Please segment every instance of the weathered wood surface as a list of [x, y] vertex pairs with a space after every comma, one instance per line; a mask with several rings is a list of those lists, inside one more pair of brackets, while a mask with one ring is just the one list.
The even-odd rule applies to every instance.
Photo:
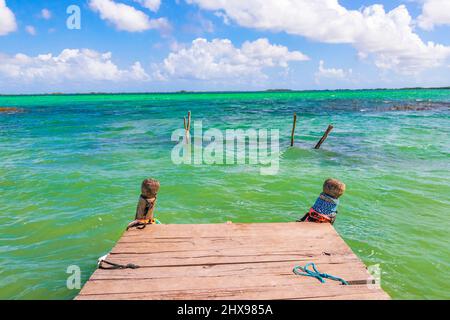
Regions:
[[322, 137], [319, 141], [314, 148], [315, 149], [320, 149], [321, 145], [324, 143], [327, 138], [329, 134], [333, 129], [334, 127], [331, 125], [329, 125], [326, 131]]
[[290, 146], [292, 147], [294, 146], [295, 134], [296, 123], [297, 121], [297, 117], [296, 113], [294, 113], [293, 120], [293, 125], [291, 135], [291, 141]]
[[[108, 270], [97, 269], [75, 299], [332, 299], [389, 299], [388, 295], [380, 289], [368, 284], [373, 281], [363, 264], [329, 224], [299, 223], [269, 223], [265, 224], [167, 225], [152, 225], [142, 230], [131, 230], [126, 232], [112, 250], [106, 260], [122, 264], [132, 263], [140, 266], [140, 269]], [[344, 286], [330, 280], [322, 285], [317, 279], [294, 275], [292, 270], [295, 265], [304, 265], [309, 262], [314, 262], [321, 272], [329, 273], [346, 279], [352, 285]]]

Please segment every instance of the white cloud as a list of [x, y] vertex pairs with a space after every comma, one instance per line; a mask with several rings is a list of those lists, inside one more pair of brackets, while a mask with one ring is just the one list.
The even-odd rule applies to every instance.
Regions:
[[290, 61], [304, 61], [310, 59], [305, 55], [298, 51], [289, 51], [287, 47], [270, 44], [267, 39], [261, 39], [251, 42], [244, 42], [240, 48], [235, 47], [229, 39], [215, 39], [211, 41], [202, 38], [198, 38], [192, 42], [191, 46], [187, 48], [180, 48], [178, 51], [170, 53], [168, 57], [160, 64], [155, 66], [155, 70], [154, 77], [159, 80], [178, 79], [215, 80], [237, 79], [250, 77], [260, 79], [267, 78], [263, 71], [266, 68], [271, 68], [276, 67], [287, 68]]
[[324, 78], [327, 79], [334, 79], [343, 80], [347, 79], [348, 81], [349, 75], [350, 77], [352, 73], [352, 69], [347, 70], [334, 68], [325, 68], [325, 64], [323, 60], [322, 59], [319, 63], [319, 68], [317, 72], [315, 74], [315, 80], [317, 84], [321, 82], [319, 81]]
[[45, 8], [41, 10], [41, 15], [40, 13], [41, 18], [46, 19], [44, 20], [48, 20], [51, 19], [52, 15], [51, 11]]
[[7, 34], [17, 30], [17, 25], [14, 13], [7, 7], [6, 2], [5, 0], [0, 0], [0, 36], [7, 35]]
[[26, 32], [29, 34], [34, 36], [37, 33], [35, 27], [31, 26], [32, 25], [27, 25], [25, 28]]
[[159, 9], [161, 4], [161, 0], [134, 0], [134, 2], [136, 2], [140, 4], [142, 6], [154, 12], [157, 12]]
[[349, 10], [339, 4], [339, 0], [279, 0], [275, 1], [257, 0], [187, 0], [188, 3], [197, 4], [203, 9], [221, 12], [231, 20], [244, 27], [281, 32], [303, 36], [316, 41], [328, 43], [345, 43], [353, 45], [358, 51], [360, 57], [366, 57], [373, 56], [378, 67], [384, 69], [392, 69], [402, 73], [417, 73], [425, 69], [441, 65], [450, 57], [450, 47], [432, 43], [423, 42], [413, 29], [413, 21], [406, 7], [401, 5], [388, 12], [380, 5], [374, 5], [358, 10]]
[[113, 24], [118, 30], [132, 32], [140, 32], [152, 29], [158, 29], [166, 32], [170, 27], [169, 23], [166, 18], [151, 19], [143, 12], [134, 8], [134, 7], [121, 3], [117, 3], [111, 0], [90, 0], [89, 5], [93, 11], [99, 12], [101, 19], [105, 20]]
[[230, 25], [230, 22], [228, 16], [222, 12], [218, 11], [217, 11], [213, 13], [216, 15], [214, 16], [218, 16], [217, 17], [222, 19], [224, 24], [226, 25]]
[[156, 18], [158, 19], [154, 19], [150, 20], [150, 29], [156, 29], [160, 31], [163, 34], [169, 33], [172, 29], [172, 27], [168, 20], [165, 18]]
[[111, 61], [112, 55], [110, 52], [102, 53], [87, 49], [65, 49], [59, 55], [55, 56], [51, 54], [43, 54], [33, 57], [20, 53], [13, 56], [0, 55], [0, 78], [6, 79], [17, 80], [26, 83], [38, 83], [43, 81], [53, 83], [64, 83], [68, 81], [80, 81], [84, 82], [101, 81], [141, 81], [150, 79], [139, 62], [134, 63], [129, 69], [122, 70]]
[[207, 19], [201, 14], [197, 12], [198, 13], [188, 13], [186, 17], [188, 22], [188, 24], [184, 25], [182, 28], [183, 31], [200, 36], [206, 33], [214, 33], [215, 29], [213, 22]]
[[422, 14], [418, 18], [418, 25], [423, 29], [427, 30], [431, 30], [437, 25], [450, 25], [450, 0], [423, 0], [425, 1], [423, 5]]

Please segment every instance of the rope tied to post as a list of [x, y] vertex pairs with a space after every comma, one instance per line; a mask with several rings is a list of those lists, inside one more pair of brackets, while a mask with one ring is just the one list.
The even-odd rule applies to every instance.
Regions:
[[[342, 285], [349, 285], [349, 283], [343, 279], [326, 273], [323, 273], [319, 272], [315, 264], [316, 263], [309, 263], [304, 266], [305, 267], [299, 266], [295, 266], [293, 269], [294, 274], [304, 276], [312, 277], [318, 279], [321, 283], [325, 283], [325, 279], [328, 279], [341, 282]], [[308, 268], [312, 266], [312, 270]]]
[[[114, 263], [106, 260], [107, 255], [104, 256], [99, 258], [98, 261], [98, 268], [101, 269], [107, 270], [126, 269], [137, 269], [141, 267], [132, 263], [129, 263], [125, 265]], [[109, 267], [104, 266], [103, 264], [109, 265]]]

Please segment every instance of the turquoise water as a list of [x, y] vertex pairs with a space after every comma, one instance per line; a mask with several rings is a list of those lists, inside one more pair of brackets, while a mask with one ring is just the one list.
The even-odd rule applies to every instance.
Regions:
[[[379, 264], [382, 270], [382, 287], [396, 299], [450, 298], [449, 252], [450, 166], [450, 90], [381, 90], [368, 91], [177, 94], [41, 96], [0, 96], [0, 107], [18, 107], [22, 112], [0, 112], [0, 299], [72, 299], [78, 291], [66, 289], [66, 270], [69, 265], [81, 266], [83, 283], [95, 269], [97, 258], [109, 251], [120, 236], [128, 221], [133, 218], [141, 180], [152, 175], [161, 181], [157, 216], [166, 223], [273, 222], [293, 221], [307, 210], [321, 190], [323, 179], [332, 176], [347, 182], [347, 191], [342, 199], [336, 228], [357, 255], [368, 265]], [[256, 165], [173, 165], [170, 156], [174, 144], [171, 140], [172, 131], [183, 127], [182, 120], [188, 110], [192, 110], [193, 120], [203, 120], [204, 129], [268, 128], [281, 130], [281, 152], [279, 173], [273, 176], [262, 176]], [[311, 149], [331, 122], [336, 127], [320, 151]], [[296, 146], [288, 149], [293, 111], [298, 113]]]

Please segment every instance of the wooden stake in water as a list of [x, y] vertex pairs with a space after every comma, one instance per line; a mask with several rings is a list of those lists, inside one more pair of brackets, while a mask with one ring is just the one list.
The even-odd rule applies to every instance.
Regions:
[[188, 112], [188, 117], [187, 130], [190, 131], [191, 123], [191, 111]]
[[297, 117], [296, 113], [294, 113], [293, 120], [293, 126], [291, 136], [291, 142], [290, 146], [292, 147], [294, 144], [294, 138], [296, 125]]
[[191, 111], [189, 111], [188, 113], [187, 120], [185, 116], [184, 119], [184, 124], [185, 134], [186, 142], [189, 143], [190, 141], [190, 136], [191, 118]]
[[329, 125], [326, 131], [322, 137], [316, 145], [314, 149], [320, 149], [320, 148], [323, 143], [327, 138], [329, 134], [332, 130], [334, 127], [331, 125]]

